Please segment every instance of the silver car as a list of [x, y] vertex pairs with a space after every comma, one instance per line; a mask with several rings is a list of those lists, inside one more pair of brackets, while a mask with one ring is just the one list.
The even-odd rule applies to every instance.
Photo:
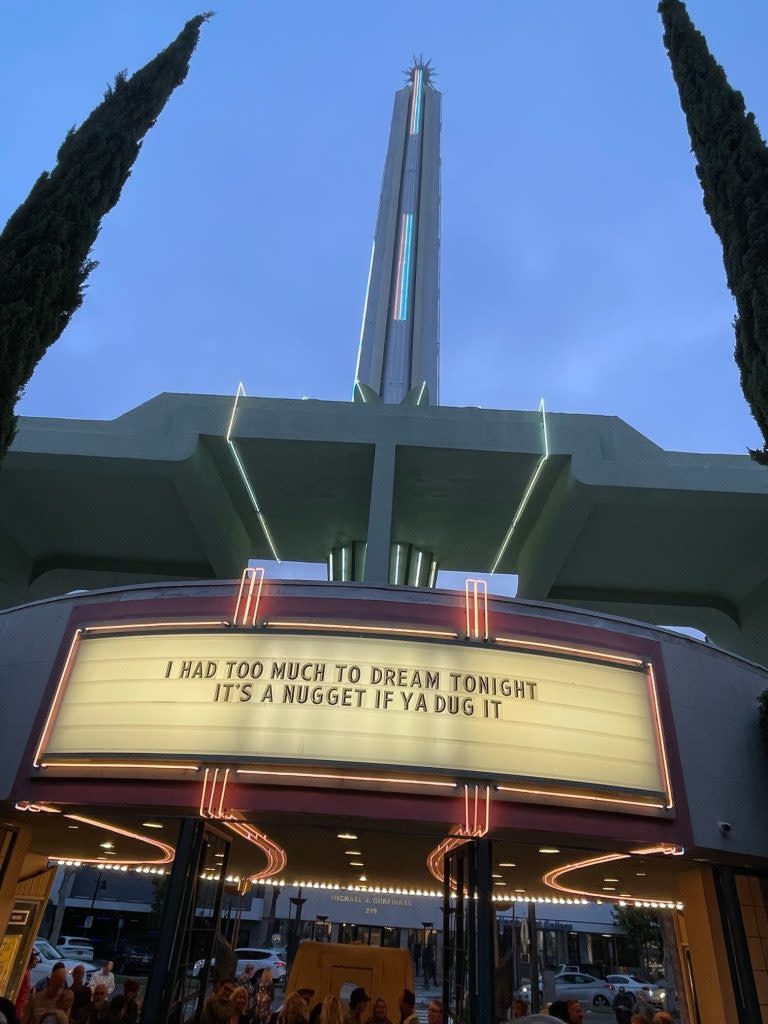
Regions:
[[581, 972], [564, 972], [554, 978], [555, 990], [557, 999], [566, 1000], [576, 999], [583, 1004], [594, 1007], [609, 1007], [612, 1003], [618, 988], [608, 980], [601, 979]]

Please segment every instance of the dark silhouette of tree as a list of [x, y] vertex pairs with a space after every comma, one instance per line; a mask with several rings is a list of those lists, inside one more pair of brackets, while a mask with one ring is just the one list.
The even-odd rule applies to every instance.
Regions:
[[737, 314], [734, 324], [736, 337], [735, 358], [741, 374], [741, 387], [763, 436], [763, 449], [749, 452], [755, 460], [768, 465], [768, 152], [752, 113], [746, 112], [742, 94], [730, 87], [723, 69], [710, 54], [705, 38], [694, 26], [682, 0], [660, 0], [658, 7], [664, 26], [664, 43], [670, 59], [697, 164], [696, 169], [703, 191], [705, 208], [722, 244], [728, 285], [736, 300]]
[[82, 302], [86, 279], [96, 264], [89, 257], [103, 218], [118, 201], [146, 133], [152, 127], [174, 89], [184, 81], [202, 24], [211, 16], [205, 13], [189, 20], [175, 41], [130, 78], [122, 71], [107, 90], [103, 101], [78, 128], [70, 130], [58, 152], [56, 167], [40, 176], [27, 198], [11, 217], [0, 236], [0, 460], [5, 455], [16, 431], [15, 405], [45, 351], [57, 340]]

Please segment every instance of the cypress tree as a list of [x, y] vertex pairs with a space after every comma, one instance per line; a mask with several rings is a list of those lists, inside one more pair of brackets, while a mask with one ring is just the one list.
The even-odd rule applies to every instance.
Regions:
[[190, 19], [176, 39], [149, 63], [129, 78], [125, 72], [118, 74], [99, 105], [79, 127], [70, 130], [58, 151], [55, 169], [42, 173], [24, 202], [11, 217], [0, 236], [0, 460], [13, 440], [16, 427], [14, 408], [36, 366], [51, 344], [58, 339], [82, 301], [86, 279], [96, 263], [88, 256], [99, 232], [101, 220], [115, 206], [140, 150], [142, 138], [154, 124], [174, 89], [184, 81], [201, 27], [211, 14], [203, 14]]
[[658, 7], [664, 26], [664, 43], [670, 59], [697, 164], [696, 171], [702, 187], [705, 209], [722, 243], [727, 282], [737, 304], [735, 358], [740, 371], [742, 390], [763, 436], [763, 449], [749, 452], [755, 460], [768, 465], [768, 152], [752, 113], [746, 112], [743, 96], [729, 85], [724, 71], [710, 53], [704, 36], [694, 27], [682, 0], [660, 0]]

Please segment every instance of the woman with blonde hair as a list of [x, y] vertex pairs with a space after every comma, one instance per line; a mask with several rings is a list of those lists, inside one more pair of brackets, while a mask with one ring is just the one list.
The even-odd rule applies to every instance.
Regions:
[[292, 992], [286, 998], [282, 1009], [278, 1017], [278, 1024], [307, 1024], [309, 1013], [307, 1002], [304, 997], [297, 992]]
[[343, 1018], [342, 1006], [339, 997], [335, 995], [328, 995], [323, 998], [319, 1020], [319, 1024], [342, 1024]]
[[257, 1024], [267, 1024], [272, 1015], [272, 1004], [274, 996], [274, 986], [271, 968], [264, 968], [261, 973], [257, 982], [254, 986], [253, 1007], [253, 1016]]
[[252, 1019], [248, 1011], [249, 995], [247, 989], [243, 986], [237, 986], [230, 997], [231, 1015], [227, 1024], [251, 1024]]

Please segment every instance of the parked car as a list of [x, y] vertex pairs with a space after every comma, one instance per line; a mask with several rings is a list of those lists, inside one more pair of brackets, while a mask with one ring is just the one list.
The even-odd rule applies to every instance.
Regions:
[[[242, 947], [233, 951], [238, 958], [235, 972], [236, 976], [241, 975], [247, 966], [253, 966], [257, 973], [268, 967], [272, 972], [273, 981], [280, 982], [285, 978], [286, 966], [282, 956], [273, 950], [251, 947]], [[191, 974], [197, 978], [205, 964], [205, 959], [200, 959], [194, 963]], [[211, 968], [215, 967], [216, 960], [214, 956], [210, 962]]]
[[665, 1000], [659, 994], [659, 989], [651, 983], [631, 974], [611, 974], [606, 976], [606, 980], [614, 985], [616, 989], [623, 988], [636, 999], [638, 993], [642, 993], [648, 1002], [659, 1006], [663, 1006]]
[[86, 938], [65, 935], [59, 937], [57, 948], [68, 957], [73, 958], [79, 958], [85, 961], [93, 962], [95, 954], [92, 942]]
[[124, 975], [141, 974], [148, 974], [151, 970], [154, 956], [154, 952], [150, 946], [137, 943], [123, 942], [118, 947], [113, 958], [115, 973]]
[[608, 981], [586, 974], [578, 972], [565, 972], [554, 977], [556, 997], [564, 1000], [577, 999], [582, 1003], [596, 1007], [607, 1007], [611, 1005], [617, 991], [616, 986]]
[[93, 963], [87, 963], [78, 958], [74, 959], [67, 957], [65, 953], [44, 939], [38, 937], [32, 946], [40, 959], [38, 963], [30, 972], [31, 983], [33, 987], [46, 980], [55, 964], [63, 962], [67, 970], [67, 984], [72, 985], [72, 970], [77, 966], [82, 965], [86, 971], [86, 977], [90, 977], [95, 969]]

